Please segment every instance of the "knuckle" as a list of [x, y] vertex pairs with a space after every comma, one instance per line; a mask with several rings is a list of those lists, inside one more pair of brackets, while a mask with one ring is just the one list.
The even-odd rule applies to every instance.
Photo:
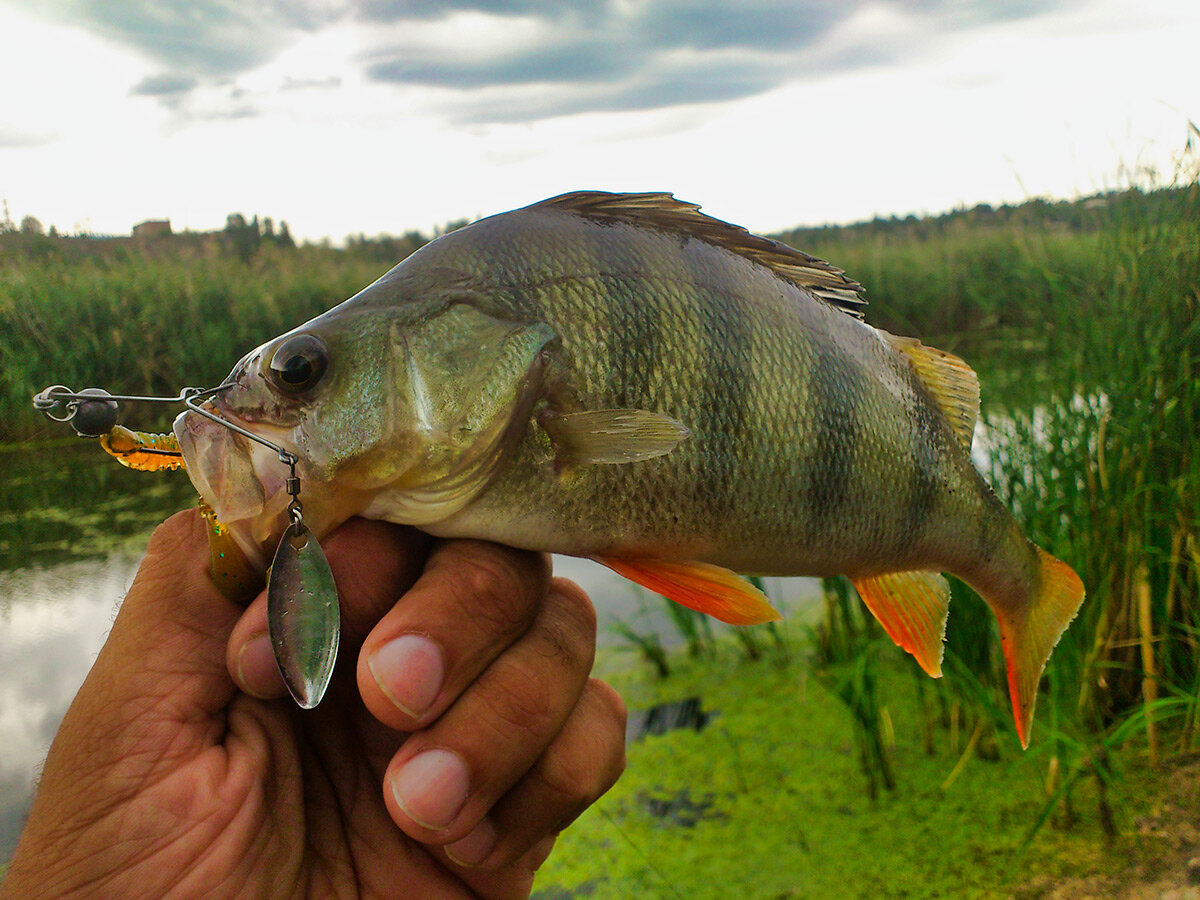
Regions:
[[613, 786], [625, 768], [625, 705], [616, 691], [602, 681], [590, 679], [579, 711], [590, 718], [575, 733], [575, 739], [563, 743], [543, 756], [537, 765], [537, 775], [548, 790], [561, 799], [564, 808], [575, 809], [593, 802]]
[[560, 595], [552, 595], [554, 606], [553, 613], [541, 616], [534, 627], [538, 646], [544, 648], [543, 655], [552, 660], [568, 672], [582, 675], [591, 669], [595, 652], [595, 614], [588, 599], [583, 596], [583, 605], [563, 605], [559, 603]]
[[483, 698], [491, 715], [493, 727], [502, 734], [525, 733], [540, 733], [553, 714], [554, 704], [546, 679], [530, 678], [510, 685], [496, 684]]
[[607, 718], [610, 729], [620, 733], [623, 745], [627, 722], [627, 707], [621, 695], [609, 684], [599, 679], [590, 678], [585, 689], [588, 696], [599, 705], [603, 713]]
[[556, 799], [558, 804], [571, 813], [597, 799], [604, 792], [590, 758], [590, 753], [547, 753], [538, 763], [537, 776], [544, 788]]
[[527, 585], [529, 576], [523, 569], [520, 557], [512, 553], [478, 544], [463, 548], [447, 565], [451, 583], [451, 590], [463, 614], [479, 622], [488, 630], [506, 634], [521, 632], [526, 628], [533, 611], [533, 600], [536, 595]]
[[597, 628], [597, 616], [594, 606], [589, 597], [579, 585], [567, 579], [556, 578], [551, 581], [551, 591], [559, 606], [570, 616], [580, 632], [593, 641]]
[[627, 708], [619, 693], [607, 683], [594, 678], [589, 680], [586, 690], [587, 694], [595, 700], [600, 710], [600, 715], [604, 724], [597, 728], [598, 740], [603, 740], [600, 736], [602, 729], [608, 729], [606, 765], [598, 768], [602, 772], [600, 793], [604, 793], [616, 783], [626, 766], [626, 744]]

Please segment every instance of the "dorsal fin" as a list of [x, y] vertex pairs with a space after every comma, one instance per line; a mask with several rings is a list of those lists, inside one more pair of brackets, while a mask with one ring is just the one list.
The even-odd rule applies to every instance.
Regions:
[[915, 338], [897, 336], [881, 331], [890, 345], [908, 359], [917, 374], [947, 417], [953, 430], [968, 449], [972, 443], [974, 430], [980, 407], [980, 387], [976, 374], [962, 359], [947, 352], [923, 345]]
[[699, 205], [678, 200], [670, 193], [614, 193], [594, 191], [580, 191], [554, 197], [533, 205], [572, 211], [584, 216], [614, 218], [692, 237], [720, 247], [768, 268], [779, 276], [806, 290], [818, 298], [861, 320], [866, 302], [861, 295], [862, 288], [839, 269], [824, 261], [774, 240], [753, 234], [744, 228], [701, 213]]

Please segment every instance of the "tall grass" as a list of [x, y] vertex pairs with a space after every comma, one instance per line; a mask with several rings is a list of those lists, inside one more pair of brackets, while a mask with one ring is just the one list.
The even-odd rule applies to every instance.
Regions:
[[[61, 426], [53, 426], [31, 408], [32, 394], [55, 382], [77, 389], [94, 385], [115, 392], [175, 393], [182, 384], [204, 386], [217, 383], [246, 351], [343, 300], [379, 276], [388, 267], [372, 260], [324, 248], [266, 248], [249, 262], [219, 252], [195, 256], [143, 255], [136, 252], [91, 255], [64, 261], [60, 255], [8, 254], [0, 266], [0, 442], [39, 436], [62, 437]], [[129, 405], [123, 412], [129, 425], [154, 427], [163, 411]]]
[[[1200, 720], [1200, 307], [1200, 160], [1191, 144], [1169, 189], [1151, 192], [1133, 190], [1099, 199], [1039, 224], [1024, 210], [1006, 217], [959, 215], [940, 222], [900, 223], [894, 228], [820, 232], [813, 250], [835, 260], [868, 286], [873, 322], [959, 352], [980, 370], [984, 391], [984, 445], [976, 455], [1001, 497], [1019, 517], [1029, 537], [1075, 567], [1089, 592], [1086, 603], [1050, 659], [1037, 725], [1049, 759], [1050, 800], [1036, 824], [1039, 828], [1085, 776], [1095, 780], [1102, 824], [1110, 838], [1117, 828], [1108, 797], [1118, 775], [1110, 755], [1134, 739], [1151, 766], [1169, 752], [1195, 747]], [[990, 614], [956, 582], [947, 639], [947, 676], [934, 695], [977, 723], [952, 718], [954, 733], [991, 727], [1009, 730], [1002, 666]], [[841, 628], [842, 657], [865, 651], [865, 640]], [[824, 635], [817, 651], [828, 653], [830, 638]]]

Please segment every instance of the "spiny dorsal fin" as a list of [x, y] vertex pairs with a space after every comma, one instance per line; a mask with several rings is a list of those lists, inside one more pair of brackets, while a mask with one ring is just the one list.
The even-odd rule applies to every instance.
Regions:
[[585, 216], [599, 216], [615, 218], [689, 236], [720, 247], [768, 268], [780, 276], [848, 314], [861, 319], [866, 302], [861, 295], [862, 288], [839, 269], [824, 261], [774, 240], [753, 234], [743, 228], [701, 213], [700, 205], [678, 200], [670, 192], [614, 193], [594, 191], [582, 191], [560, 195], [534, 205], [572, 211]]
[[971, 447], [974, 430], [980, 407], [980, 386], [975, 372], [961, 359], [947, 352], [926, 346], [914, 338], [902, 337], [881, 332], [892, 347], [907, 358], [948, 419], [953, 430], [967, 448]]

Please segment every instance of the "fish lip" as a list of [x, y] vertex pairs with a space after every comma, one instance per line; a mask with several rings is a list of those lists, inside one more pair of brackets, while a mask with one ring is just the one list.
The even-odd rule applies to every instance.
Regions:
[[[286, 484], [288, 469], [270, 449], [193, 410], [186, 410], [176, 418], [173, 429], [186, 463], [188, 474], [202, 499], [212, 507], [219, 521], [228, 531], [253, 567], [262, 573], [269, 566], [272, 554], [288, 523]], [[249, 420], [220, 404], [209, 401], [206, 409], [222, 420], [256, 433], [263, 430], [264, 423]], [[229, 478], [252, 480], [260, 498], [250, 500], [243, 494], [234, 508], [230, 510], [228, 484]]]

